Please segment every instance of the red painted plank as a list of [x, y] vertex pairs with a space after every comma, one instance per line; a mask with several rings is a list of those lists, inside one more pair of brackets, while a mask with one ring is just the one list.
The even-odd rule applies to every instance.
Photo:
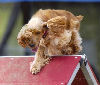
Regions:
[[88, 64], [94, 77], [98, 85], [100, 85], [99, 81], [97, 79], [95, 74], [94, 73], [92, 68], [91, 67], [90, 63], [88, 61]]
[[29, 71], [29, 62], [33, 61], [33, 58], [27, 58], [29, 57], [21, 58], [23, 57], [19, 58], [0, 58], [0, 85], [63, 85], [67, 84], [74, 70], [79, 62], [81, 57], [79, 56], [78, 55], [76, 59], [76, 56], [60, 56], [58, 57], [54, 57], [50, 63], [51, 64], [46, 65], [41, 71], [41, 72], [36, 75], [32, 75]]
[[88, 85], [88, 83], [81, 69], [82, 68], [80, 68], [76, 75], [76, 78], [75, 76], [73, 83], [72, 81], [72, 85]]

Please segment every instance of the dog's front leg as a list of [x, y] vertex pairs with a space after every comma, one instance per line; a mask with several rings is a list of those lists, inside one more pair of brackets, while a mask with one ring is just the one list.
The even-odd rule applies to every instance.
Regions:
[[37, 53], [36, 51], [35, 60], [34, 61], [30, 63], [30, 72], [32, 72], [32, 74], [38, 74], [36, 73], [40, 72], [41, 68], [47, 64], [49, 63], [50, 59], [50, 57], [49, 57], [44, 54], [45, 48], [46, 47], [40, 46], [39, 47]]

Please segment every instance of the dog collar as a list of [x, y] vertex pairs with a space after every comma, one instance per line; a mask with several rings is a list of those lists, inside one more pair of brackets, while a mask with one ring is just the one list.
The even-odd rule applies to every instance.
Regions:
[[35, 49], [32, 49], [32, 52], [36, 52], [38, 48], [37, 46]]
[[47, 35], [48, 31], [46, 30], [43, 35], [42, 38], [45, 38]]

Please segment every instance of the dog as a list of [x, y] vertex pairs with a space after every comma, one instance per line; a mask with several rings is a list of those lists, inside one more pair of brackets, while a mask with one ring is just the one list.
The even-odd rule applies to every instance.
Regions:
[[80, 23], [83, 18], [84, 17], [80, 15], [78, 16], [73, 15], [71, 12], [64, 10], [55, 10], [47, 9], [43, 10], [41, 9], [35, 13], [29, 21], [28, 24], [24, 25], [18, 34], [17, 38], [19, 45], [20, 45], [25, 48], [26, 47], [28, 47], [34, 51], [36, 51], [35, 58], [35, 60], [34, 61], [30, 63], [30, 72], [33, 74], [38, 74], [36, 73], [40, 72], [41, 68], [47, 64], [48, 64], [51, 58], [51, 56], [58, 55], [69, 55], [78, 54], [82, 49], [81, 42], [82, 44], [82, 38], [80, 36], [79, 31], [80, 27]]

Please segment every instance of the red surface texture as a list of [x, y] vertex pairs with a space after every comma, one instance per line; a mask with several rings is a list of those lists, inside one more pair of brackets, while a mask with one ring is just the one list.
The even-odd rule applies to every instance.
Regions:
[[29, 64], [32, 60], [33, 62], [33, 58], [27, 58], [29, 57], [22, 58], [24, 57], [20, 58], [0, 58], [0, 85], [66, 85], [68, 82], [72, 74], [75, 69], [81, 58], [81, 56], [58, 56], [60, 57], [55, 57], [51, 60], [50, 64], [46, 65], [41, 71], [41, 72], [36, 75], [32, 75], [29, 70], [30, 66]]
[[72, 81], [72, 85], [88, 85], [88, 83], [81, 69], [82, 68], [80, 68], [76, 75], [76, 78], [75, 76], [73, 83]]
[[89, 65], [89, 61], [88, 64], [94, 77], [96, 81], [98, 84], [99, 85], [100, 85], [99, 81], [97, 80], [96, 76], [93, 71], [90, 64]]

